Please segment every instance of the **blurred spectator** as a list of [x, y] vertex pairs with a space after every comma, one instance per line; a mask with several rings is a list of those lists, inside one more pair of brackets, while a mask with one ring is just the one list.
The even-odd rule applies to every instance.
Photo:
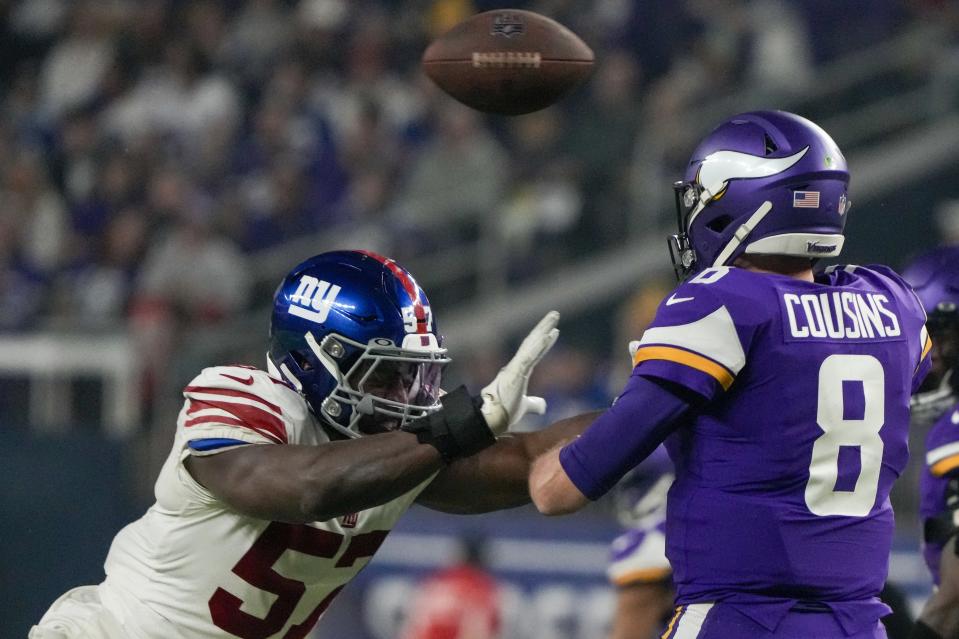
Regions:
[[397, 203], [399, 221], [421, 233], [434, 244], [441, 238], [445, 240], [475, 236], [480, 223], [493, 216], [502, 197], [506, 179], [509, 173], [509, 157], [501, 145], [482, 125], [476, 112], [458, 104], [446, 103], [437, 117], [439, 129], [436, 139], [428, 143], [415, 158]]
[[194, 0], [185, 7], [184, 26], [191, 44], [203, 58], [218, 66], [224, 63], [226, 58], [224, 43], [228, 26], [225, 3], [215, 0]]
[[77, 109], [65, 115], [62, 122], [56, 153], [50, 159], [57, 173], [57, 181], [67, 201], [74, 202], [87, 200], [92, 197], [96, 183], [99, 161], [97, 144], [98, 140], [97, 122], [92, 111], [85, 109]]
[[[348, 185], [348, 177], [342, 169], [336, 144], [327, 121], [306, 102], [303, 70], [294, 61], [278, 68], [270, 83], [270, 91], [255, 113], [252, 131], [240, 141], [233, 158], [233, 173], [239, 178], [237, 185], [249, 220], [242, 239], [245, 250], [256, 250], [317, 232], [339, 221], [344, 213], [341, 203]], [[270, 229], [267, 234], [259, 234], [265, 228]]]
[[69, 0], [33, 0], [29, 2], [13, 3], [9, 17], [12, 30], [23, 37], [35, 40], [43, 40], [52, 39], [68, 16], [70, 4]]
[[25, 61], [16, 66], [14, 76], [4, 100], [0, 104], [0, 116], [4, 124], [14, 131], [21, 144], [32, 146], [40, 145], [43, 129], [43, 120], [39, 104], [40, 98], [39, 80], [35, 61]]
[[281, 2], [277, 0], [249, 0], [241, 4], [239, 13], [230, 24], [225, 45], [225, 55], [231, 68], [239, 73], [250, 86], [268, 74], [271, 65], [290, 42], [292, 37], [292, 23]]
[[355, 129], [370, 103], [380, 113], [384, 123], [396, 137], [402, 137], [415, 122], [424, 116], [424, 105], [415, 86], [408, 78], [401, 77], [388, 64], [398, 54], [391, 46], [390, 18], [383, 7], [368, 3], [364, 8], [363, 20], [357, 22], [355, 31], [350, 35], [343, 69], [337, 69], [337, 74], [323, 73], [314, 85], [313, 100], [329, 118], [339, 140]]
[[959, 245], [959, 199], [947, 199], [938, 203], [935, 209], [935, 214], [936, 224], [939, 230], [940, 236], [940, 243], [944, 245]]
[[606, 370], [587, 350], [557, 344], [538, 366], [532, 377], [530, 387], [533, 394], [543, 397], [547, 403], [547, 411], [542, 417], [536, 418], [537, 425], [548, 424], [572, 416], [608, 407], [610, 399], [605, 382]]
[[582, 220], [587, 223], [578, 226], [574, 239], [581, 245], [608, 244], [627, 230], [627, 218], [633, 214], [630, 200], [629, 163], [626, 159], [630, 157], [641, 113], [638, 107], [642, 94], [642, 71], [633, 57], [623, 50], [615, 50], [608, 53], [599, 63], [591, 83], [591, 117], [571, 119], [565, 142], [567, 152], [576, 164], [582, 190], [594, 196], [586, 200]]
[[16, 219], [19, 238], [19, 254], [26, 267], [45, 276], [51, 276], [64, 259], [67, 219], [63, 199], [50, 182], [42, 157], [34, 151], [23, 151], [13, 158], [6, 170], [0, 190], [0, 210]]
[[118, 213], [108, 224], [102, 241], [95, 246], [90, 259], [78, 262], [64, 273], [57, 296], [58, 302], [58, 315], [72, 328], [118, 328], [125, 317], [137, 274], [141, 255], [146, 248], [147, 222], [141, 210], [128, 209]]
[[245, 250], [261, 249], [276, 245], [289, 240], [308, 236], [320, 230], [322, 226], [308, 198], [306, 177], [298, 161], [289, 156], [275, 158], [267, 173], [247, 182], [247, 204], [249, 208], [248, 218], [242, 234], [241, 245]]
[[12, 211], [0, 208], [0, 331], [13, 331], [36, 328], [35, 321], [42, 311], [43, 295], [43, 280], [39, 275], [25, 264], [19, 255], [18, 247], [20, 239], [18, 221]]
[[806, 25], [798, 11], [784, 0], [753, 0], [748, 18], [751, 43], [750, 62], [747, 73], [750, 81], [758, 88], [769, 91], [776, 95], [801, 95], [809, 89], [813, 80], [812, 49]]
[[57, 43], [46, 59], [42, 71], [42, 105], [47, 116], [55, 120], [67, 109], [81, 105], [94, 98], [113, 58], [111, 4], [87, 0], [83, 0], [72, 6], [66, 21], [67, 35]]
[[635, 207], [640, 225], [662, 226], [664, 213], [672, 214], [672, 195], [667, 186], [683, 173], [683, 168], [696, 137], [695, 128], [687, 126], [691, 109], [727, 95], [737, 86], [747, 43], [747, 13], [744, 1], [724, 2], [720, 0], [687, 0], [684, 4], [688, 16], [697, 23], [697, 29], [691, 29], [688, 40], [678, 47], [668, 72], [651, 84], [642, 119], [643, 124], [635, 148], [632, 178]]
[[930, 110], [937, 115], [953, 113], [959, 105], [959, 8], [953, 2], [945, 2], [942, 7], [930, 8], [930, 21], [933, 25], [934, 31], [931, 35], [941, 40], [941, 51], [938, 51], [932, 63], [930, 83]]
[[162, 305], [181, 317], [202, 323], [216, 322], [243, 308], [247, 302], [248, 278], [247, 267], [237, 247], [227, 239], [219, 235], [213, 226], [213, 204], [193, 187], [185, 176], [173, 170], [168, 170], [155, 178], [152, 203], [156, 211], [168, 218], [160, 239], [147, 253], [137, 288], [138, 304]]
[[521, 267], [533, 272], [542, 268], [543, 263], [555, 263], [562, 258], [554, 253], [564, 252], [561, 244], [580, 220], [583, 207], [583, 198], [578, 177], [578, 162], [573, 153], [568, 152], [562, 148], [565, 119], [561, 111], [551, 108], [513, 119], [510, 124], [509, 137], [513, 144], [513, 168], [508, 193], [499, 210], [498, 232], [506, 244], [508, 254], [522, 256]]
[[617, 313], [610, 358], [612, 364], [608, 384], [610, 394], [619, 392], [625, 385], [628, 377], [632, 370], [632, 361], [624, 365], [629, 359], [628, 346], [631, 341], [640, 339], [648, 326], [652, 321], [661, 302], [675, 285], [675, 281], [671, 282], [665, 278], [652, 278], [642, 283], [636, 291], [620, 305]]
[[429, 575], [414, 593], [405, 625], [399, 635], [400, 639], [495, 639], [500, 636], [501, 614], [498, 587], [495, 578], [485, 569], [482, 554], [482, 541], [464, 538], [461, 558], [456, 564]]
[[228, 239], [218, 234], [213, 225], [213, 204], [198, 191], [185, 176], [170, 168], [155, 177], [151, 190], [151, 204], [155, 213], [165, 220], [165, 228], [146, 254], [135, 286], [132, 304], [132, 325], [143, 359], [147, 397], [155, 388], [175, 351], [175, 346], [184, 327], [210, 325], [232, 318], [247, 305], [250, 284], [247, 264], [238, 248]]
[[171, 136], [173, 142], [180, 145], [191, 155], [199, 154], [209, 142], [216, 143], [224, 138], [229, 139], [239, 121], [240, 106], [235, 88], [226, 78], [213, 71], [203, 53], [188, 41], [174, 41], [165, 45], [163, 63], [150, 69], [132, 89], [112, 106], [107, 116], [109, 130], [128, 143], [145, 135]]

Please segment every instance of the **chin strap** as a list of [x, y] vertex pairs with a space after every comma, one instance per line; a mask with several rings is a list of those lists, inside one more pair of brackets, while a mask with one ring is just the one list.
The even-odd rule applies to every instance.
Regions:
[[732, 238], [726, 245], [717, 257], [712, 265], [713, 267], [724, 266], [729, 258], [762, 220], [772, 210], [772, 203], [769, 201], [765, 201], [749, 219], [737, 228]]

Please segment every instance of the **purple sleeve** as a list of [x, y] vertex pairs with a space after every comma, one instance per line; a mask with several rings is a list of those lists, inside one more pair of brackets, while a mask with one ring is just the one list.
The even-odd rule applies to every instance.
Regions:
[[681, 422], [680, 418], [691, 406], [689, 401], [634, 370], [623, 392], [611, 408], [604, 413], [577, 438], [560, 451], [560, 463], [573, 484], [589, 499], [596, 500], [611, 489], [626, 473], [650, 454]]

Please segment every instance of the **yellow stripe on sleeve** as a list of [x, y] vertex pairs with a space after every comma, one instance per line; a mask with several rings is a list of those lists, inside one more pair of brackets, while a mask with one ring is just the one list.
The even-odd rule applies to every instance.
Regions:
[[652, 360], [663, 360], [675, 362], [703, 372], [715, 378], [722, 386], [724, 390], [728, 390], [735, 378], [726, 368], [707, 358], [692, 352], [667, 346], [646, 346], [637, 350], [633, 359], [634, 367], [643, 361]]
[[914, 374], [918, 372], [919, 369], [932, 347], [932, 342], [931, 338], [927, 336], [920, 358], [919, 362], [915, 369]]
[[931, 474], [937, 477], [941, 477], [953, 470], [959, 467], [959, 454], [956, 454], [938, 461], [930, 467]]

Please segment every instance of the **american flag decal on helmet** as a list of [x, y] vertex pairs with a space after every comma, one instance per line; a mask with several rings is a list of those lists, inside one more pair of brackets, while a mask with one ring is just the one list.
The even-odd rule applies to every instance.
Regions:
[[793, 196], [793, 208], [819, 208], [820, 204], [820, 191], [794, 191]]

